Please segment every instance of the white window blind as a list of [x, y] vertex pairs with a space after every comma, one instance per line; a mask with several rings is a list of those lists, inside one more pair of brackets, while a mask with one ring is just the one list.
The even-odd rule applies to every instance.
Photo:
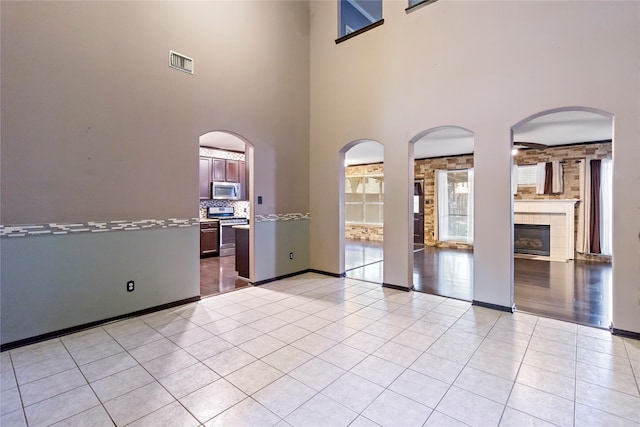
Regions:
[[536, 165], [521, 165], [523, 166], [518, 166], [517, 171], [517, 178], [518, 186], [536, 186]]

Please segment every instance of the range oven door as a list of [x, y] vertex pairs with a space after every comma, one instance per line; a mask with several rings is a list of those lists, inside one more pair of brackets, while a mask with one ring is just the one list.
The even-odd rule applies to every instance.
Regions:
[[229, 256], [235, 254], [235, 231], [232, 227], [236, 224], [231, 224], [227, 225], [220, 225], [220, 234], [219, 232], [220, 240], [220, 245], [219, 256]]

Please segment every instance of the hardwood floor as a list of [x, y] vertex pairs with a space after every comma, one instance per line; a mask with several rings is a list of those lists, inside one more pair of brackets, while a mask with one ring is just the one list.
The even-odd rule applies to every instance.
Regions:
[[426, 247], [422, 250], [414, 252], [413, 282], [415, 291], [433, 294], [470, 301], [473, 299], [473, 252], [469, 251], [429, 247]]
[[[611, 320], [611, 298], [612, 276], [611, 264], [580, 261], [571, 261], [563, 263], [514, 258], [514, 300], [518, 310], [554, 318], [597, 327], [608, 328]], [[414, 252], [414, 262], [413, 281], [415, 291], [445, 296], [469, 301], [473, 299], [473, 253], [469, 251], [427, 247]], [[346, 277], [378, 283], [383, 282], [383, 249], [381, 243], [346, 241], [345, 246]]]
[[514, 294], [516, 307], [520, 310], [554, 318], [599, 327], [608, 328], [611, 321], [611, 305], [612, 271], [611, 264], [580, 261], [570, 261], [566, 263], [542, 261], [516, 258], [514, 264], [515, 287]]
[[235, 256], [216, 257], [200, 258], [200, 293], [201, 297], [213, 295], [230, 291], [247, 285], [247, 282], [238, 279], [237, 271], [235, 271]]

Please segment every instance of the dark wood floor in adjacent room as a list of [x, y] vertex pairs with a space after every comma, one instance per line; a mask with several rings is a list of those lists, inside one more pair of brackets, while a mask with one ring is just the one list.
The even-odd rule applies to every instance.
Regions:
[[213, 257], [200, 258], [200, 296], [204, 297], [230, 291], [248, 284], [244, 281], [238, 280], [238, 274], [235, 270], [235, 256], [218, 257]]
[[[554, 262], [514, 258], [514, 299], [518, 310], [592, 326], [608, 328], [611, 321], [611, 298], [612, 276], [611, 264], [580, 261]], [[473, 255], [472, 251], [428, 247], [414, 252], [413, 284], [416, 291], [445, 296], [469, 301], [473, 299]], [[349, 240], [345, 244], [345, 267], [348, 277], [380, 283], [383, 279], [383, 253], [382, 244], [378, 242], [364, 242]]]

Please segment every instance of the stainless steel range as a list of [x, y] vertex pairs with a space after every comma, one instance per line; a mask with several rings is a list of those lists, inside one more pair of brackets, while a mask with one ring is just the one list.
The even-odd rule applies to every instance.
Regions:
[[232, 226], [237, 225], [245, 225], [249, 223], [248, 218], [238, 217], [234, 216], [234, 207], [208, 207], [207, 216], [209, 218], [215, 218], [219, 220], [220, 234], [219, 256], [229, 256], [235, 254], [235, 232]]

